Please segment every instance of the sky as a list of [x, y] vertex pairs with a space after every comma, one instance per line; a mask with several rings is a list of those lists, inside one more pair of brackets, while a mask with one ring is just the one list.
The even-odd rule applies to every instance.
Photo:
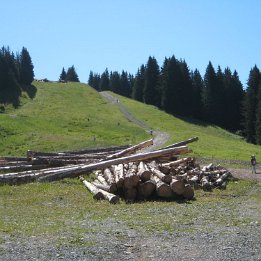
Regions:
[[173, 55], [178, 59], [184, 59], [191, 70], [198, 69], [203, 77], [209, 60], [216, 69], [220, 65], [222, 69], [229, 67], [232, 71], [237, 70], [242, 83], [245, 87], [248, 78], [250, 69], [256, 64], [261, 71], [261, 0], [111, 0], [77, 0], [73, 1], [65, 0], [0, 0], [0, 47], [8, 45], [13, 52], [20, 52], [23, 46], [27, 48], [31, 56], [34, 67], [35, 79], [41, 79], [58, 80], [63, 67], [67, 68], [74, 65], [81, 82], [87, 82], [90, 71], [101, 73], [106, 69], [120, 72], [124, 70], [134, 75], [142, 64], [146, 64], [149, 56], [154, 56], [161, 67], [165, 57], [169, 57]]

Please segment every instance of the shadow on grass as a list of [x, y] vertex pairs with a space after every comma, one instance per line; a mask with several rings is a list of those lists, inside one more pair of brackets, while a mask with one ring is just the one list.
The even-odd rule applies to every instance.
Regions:
[[31, 99], [32, 99], [36, 96], [37, 90], [37, 88], [33, 85], [32, 84], [30, 85], [24, 86], [23, 89], [28, 95], [30, 98]]

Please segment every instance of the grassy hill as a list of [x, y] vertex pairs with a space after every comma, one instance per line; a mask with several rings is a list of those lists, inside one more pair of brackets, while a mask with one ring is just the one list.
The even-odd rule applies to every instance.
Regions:
[[0, 155], [24, 155], [28, 149], [46, 151], [70, 150], [91, 147], [105, 146], [131, 143], [134, 144], [149, 137], [144, 131], [126, 120], [119, 111], [119, 110], [112, 105], [107, 103], [95, 90], [84, 84], [78, 83], [53, 83], [33, 82], [37, 89], [37, 93], [35, 98], [31, 100], [24, 97], [22, 100], [23, 105], [17, 110], [9, 108], [6, 113], [0, 115]]
[[186, 139], [193, 136], [199, 136], [199, 142], [188, 145], [194, 150], [194, 155], [204, 157], [231, 160], [250, 160], [250, 155], [255, 154], [261, 160], [261, 146], [246, 143], [242, 138], [216, 126], [202, 124], [194, 122], [191, 122], [179, 119], [160, 110], [153, 106], [145, 105], [142, 103], [123, 97], [116, 95], [120, 100], [128, 109], [131, 113], [149, 125], [153, 129], [161, 130], [169, 133], [171, 137], [168, 143], [170, 144], [179, 141]]
[[[145, 131], [125, 119], [122, 114], [116, 106], [108, 103], [94, 90], [85, 84], [77, 83], [50, 83], [34, 82], [37, 89], [36, 97], [32, 100], [25, 98], [22, 99], [23, 104], [20, 108], [16, 110], [9, 108], [6, 113], [0, 115], [0, 144], [1, 150], [0, 155], [24, 155], [27, 149], [47, 151], [52, 151], [78, 149], [83, 148], [135, 143], [150, 137]], [[218, 127], [209, 125], [202, 125], [182, 120], [165, 113], [156, 108], [121, 96], [117, 96], [133, 115], [147, 123], [151, 128], [164, 131], [170, 134], [169, 144], [178, 141], [186, 139], [193, 136], [198, 136], [200, 141], [189, 146], [194, 150], [194, 155], [199, 156], [221, 159], [238, 160], [248, 160], [251, 154], [257, 154], [257, 159], [261, 158], [261, 146], [252, 145], [247, 143], [239, 137], [224, 130]]]

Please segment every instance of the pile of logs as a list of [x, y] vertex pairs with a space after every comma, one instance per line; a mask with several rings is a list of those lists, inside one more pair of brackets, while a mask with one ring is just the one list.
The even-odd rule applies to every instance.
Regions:
[[[42, 182], [46, 182], [58, 180], [65, 178], [81, 177], [79, 178], [93, 195], [95, 199], [106, 199], [113, 203], [119, 202], [119, 197], [123, 198], [128, 202], [133, 202], [139, 200], [144, 200], [157, 197], [162, 198], [179, 198], [190, 200], [194, 198], [194, 189], [201, 188], [208, 191], [216, 187], [225, 188], [227, 181], [232, 175], [224, 168], [210, 164], [201, 168], [196, 162], [194, 158], [189, 157], [180, 159], [180, 155], [192, 152], [186, 145], [199, 139], [195, 137], [152, 152], [136, 153], [140, 150], [152, 145], [154, 140], [148, 140], [134, 146], [126, 146], [95, 150], [72, 151], [68, 152], [48, 153], [28, 151], [26, 157], [0, 157], [0, 172], [9, 172], [0, 174], [0, 183], [14, 184], [18, 184], [36, 181]], [[84, 179], [81, 175], [89, 174], [95, 172], [95, 179], [90, 182]]]
[[197, 189], [201, 188], [206, 191], [210, 191], [214, 188], [226, 188], [226, 183], [232, 176], [229, 171], [222, 167], [210, 164], [201, 168], [196, 162], [194, 158], [189, 157], [183, 158], [174, 161], [166, 162], [158, 160], [156, 161], [148, 161], [132, 162], [125, 164], [114, 165], [95, 172], [95, 179], [91, 182], [86, 181], [82, 176], [80, 179], [91, 193], [93, 193], [95, 199], [108, 199], [111, 203], [115, 203], [119, 202], [119, 197], [124, 198], [128, 202], [133, 202], [139, 200], [159, 198], [169, 198], [190, 200], [194, 198], [194, 189]]

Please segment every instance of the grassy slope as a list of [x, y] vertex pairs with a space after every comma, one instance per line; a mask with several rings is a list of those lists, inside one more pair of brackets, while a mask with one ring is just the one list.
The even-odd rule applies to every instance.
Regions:
[[222, 159], [237, 160], [249, 160], [251, 154], [256, 154], [257, 158], [261, 159], [261, 146], [252, 145], [247, 143], [238, 136], [224, 130], [218, 127], [209, 125], [199, 125], [187, 122], [167, 114], [153, 106], [149, 106], [139, 102], [119, 96], [118, 96], [121, 102], [128, 108], [131, 113], [148, 124], [151, 128], [164, 131], [170, 134], [171, 136], [169, 143], [173, 143], [194, 136], [199, 136], [199, 142], [188, 145], [193, 149], [196, 156], [211, 157]]
[[[0, 155], [25, 155], [27, 149], [48, 151], [67, 150], [91, 147], [123, 144], [136, 143], [149, 137], [144, 131], [126, 120], [118, 110], [112, 105], [107, 103], [96, 91], [84, 84], [76, 83], [60, 84], [62, 83], [46, 83], [34, 82], [38, 92], [33, 100], [23, 99], [24, 104], [19, 109], [15, 110], [10, 109], [6, 114], [0, 114], [0, 144], [1, 150]], [[96, 136], [96, 142], [93, 141], [93, 136]]]

